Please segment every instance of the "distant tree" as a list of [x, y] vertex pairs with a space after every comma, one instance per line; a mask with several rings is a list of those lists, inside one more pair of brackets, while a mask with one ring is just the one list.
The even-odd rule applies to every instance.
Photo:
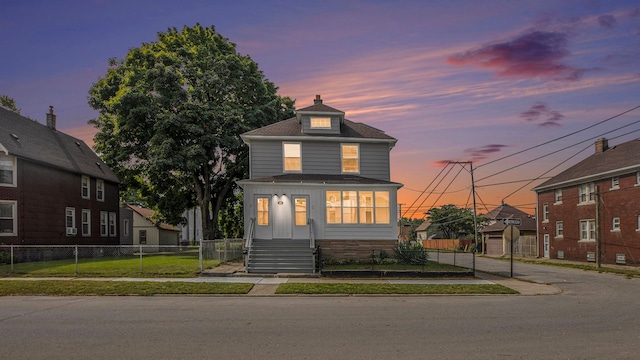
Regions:
[[4, 95], [0, 94], [0, 105], [1, 105], [6, 108], [19, 114], [21, 110], [17, 108], [16, 104], [14, 99], [6, 95]]
[[124, 186], [141, 189], [141, 195], [162, 213], [166, 222], [176, 224], [184, 221], [182, 215], [183, 211], [196, 205], [201, 209], [204, 239], [218, 236], [218, 216], [223, 207], [235, 203], [227, 200], [233, 197], [237, 180], [248, 177], [248, 148], [240, 139], [239, 134], [293, 116], [294, 103], [291, 99], [278, 96], [276, 86], [265, 78], [255, 62], [248, 56], [238, 54], [235, 45], [215, 31], [214, 27], [207, 28], [197, 25], [179, 30], [172, 28], [165, 33], [158, 33], [158, 40], [130, 50], [124, 60], [110, 59], [107, 74], [91, 87], [89, 94], [89, 105], [100, 112], [99, 118], [90, 121], [98, 130], [94, 139], [95, 149], [123, 180]]
[[[427, 213], [428, 220], [431, 222], [431, 226], [441, 233], [443, 238], [454, 239], [473, 239], [475, 234], [474, 227], [473, 211], [465, 208], [459, 208], [454, 205], [443, 205], [442, 207], [430, 209]], [[479, 229], [488, 224], [488, 219], [482, 215], [476, 215], [476, 221]]]

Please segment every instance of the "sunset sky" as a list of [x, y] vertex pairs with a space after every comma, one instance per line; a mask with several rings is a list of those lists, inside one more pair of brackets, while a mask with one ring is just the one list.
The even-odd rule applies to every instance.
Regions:
[[382, 129], [399, 141], [391, 153], [392, 180], [404, 184], [398, 195], [406, 216], [419, 217], [432, 206], [451, 204], [470, 206], [471, 175], [459, 165], [445, 167], [448, 161], [473, 161], [479, 213], [487, 212], [504, 201], [533, 214], [535, 203], [533, 186], [593, 153], [593, 142], [600, 137], [608, 137], [610, 146], [640, 137], [640, 108], [606, 121], [610, 118], [640, 106], [640, 3], [636, 1], [563, 0], [509, 1], [348, 1], [192, 1], [138, 0], [16, 1], [4, 2], [0, 14], [0, 93], [14, 98], [23, 115], [43, 122], [49, 105], [54, 105], [59, 129], [90, 143], [95, 131], [87, 122], [98, 115], [86, 104], [90, 86], [106, 74], [108, 58], [124, 58], [130, 49], [156, 40], [156, 33], [188, 25], [215, 26], [217, 31], [237, 44], [238, 52], [252, 56], [268, 79], [278, 85], [280, 95], [295, 98], [298, 109], [312, 104], [315, 94], [321, 94], [325, 104], [346, 112], [346, 118]]

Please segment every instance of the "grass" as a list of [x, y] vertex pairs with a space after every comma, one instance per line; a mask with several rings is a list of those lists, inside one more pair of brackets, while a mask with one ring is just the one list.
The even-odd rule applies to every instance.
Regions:
[[[116, 258], [102, 258], [80, 259], [76, 273], [76, 267], [74, 259], [18, 263], [14, 265], [13, 273], [9, 264], [0, 265], [0, 275], [36, 277], [50, 277], [55, 276], [74, 277], [78, 276], [107, 277], [196, 277], [199, 273], [199, 259], [191, 255], [145, 255], [142, 261], [142, 272], [139, 256], [135, 256]], [[220, 265], [218, 260], [206, 260], [202, 262], [204, 268], [210, 268]]]
[[379, 270], [409, 270], [429, 272], [447, 272], [466, 271], [466, 269], [451, 265], [428, 261], [424, 266], [420, 265], [390, 264], [351, 264], [329, 265], [323, 266], [322, 270], [372, 270], [370, 269]]
[[103, 296], [107, 295], [116, 296], [124, 296], [131, 295], [148, 296], [162, 294], [247, 294], [254, 284], [246, 283], [197, 283], [175, 282], [153, 282], [149, 281], [139, 282], [80, 280], [41, 280], [37, 281], [15, 280], [1, 280], [0, 285], [0, 296], [36, 296], [40, 295], [51, 296]]
[[346, 294], [350, 295], [359, 294], [439, 294], [449, 295], [470, 294], [519, 294], [515, 290], [496, 284], [445, 284], [431, 285], [409, 284], [380, 284], [382, 283], [368, 284], [330, 283], [331, 284], [313, 283], [285, 283], [279, 285], [275, 294]]

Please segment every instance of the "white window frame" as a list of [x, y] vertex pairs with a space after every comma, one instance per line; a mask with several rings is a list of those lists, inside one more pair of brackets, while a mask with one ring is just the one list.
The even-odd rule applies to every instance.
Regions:
[[0, 200], [0, 204], [5, 205], [10, 205], [11, 207], [11, 217], [3, 217], [4, 220], [11, 219], [12, 221], [12, 232], [0, 232], [0, 236], [17, 236], [18, 232], [17, 213], [17, 201], [9, 200]]
[[578, 203], [581, 204], [593, 203], [595, 199], [595, 186], [593, 182], [589, 182], [591, 183], [581, 184], [579, 187], [579, 196]]
[[[299, 142], [283, 142], [282, 148], [283, 156], [283, 172], [288, 173], [298, 173], [302, 172], [302, 144]], [[287, 168], [287, 159], [298, 159], [298, 168]], [[293, 154], [287, 152], [295, 151], [295, 148], [291, 146], [297, 146], [297, 156], [290, 156]], [[286, 150], [289, 149], [289, 151]]]
[[593, 219], [585, 219], [579, 221], [580, 241], [595, 241], [595, 220]]
[[90, 177], [86, 175], [82, 175], [81, 180], [81, 197], [84, 199], [90, 199], [90, 181], [91, 183]]
[[[325, 213], [326, 217], [325, 220], [328, 225], [336, 225], [340, 224], [351, 225], [355, 225], [390, 224], [390, 202], [391, 192], [384, 190], [375, 191], [371, 190], [325, 190]], [[361, 205], [361, 201], [360, 193], [372, 194], [372, 203]], [[368, 210], [372, 212], [372, 216], [371, 221], [362, 217]], [[345, 194], [349, 194], [349, 204], [345, 204], [346, 199]], [[355, 202], [351, 202], [351, 195], [354, 195]], [[355, 219], [351, 216], [346, 216], [355, 213]]]
[[109, 212], [108, 215], [108, 227], [109, 237], [113, 237], [117, 236], [117, 216], [115, 212]]
[[81, 232], [83, 237], [87, 237], [91, 236], [91, 211], [88, 209], [82, 209], [81, 212]]
[[[344, 173], [353, 174], [360, 174], [360, 144], [356, 143], [342, 143], [340, 148], [341, 150], [341, 173], [346, 174]], [[354, 158], [351, 157], [347, 158], [345, 156], [345, 147], [355, 147], [356, 151], [356, 157]], [[352, 166], [350, 165], [346, 165], [346, 161], [352, 161], [355, 160], [356, 164], [356, 170], [350, 170], [345, 168]]]
[[129, 236], [129, 226], [130, 222], [129, 219], [123, 219], [123, 228], [122, 230], [124, 238]]
[[554, 204], [562, 204], [562, 189], [557, 189], [555, 190], [554, 199]]
[[108, 212], [104, 211], [100, 211], [100, 237], [104, 237], [108, 236]]
[[331, 117], [319, 117], [313, 116], [311, 117], [310, 118], [310, 128], [313, 129], [331, 129]]
[[96, 179], [96, 199], [99, 201], [104, 202], [105, 198], [105, 184], [103, 179]]
[[640, 171], [637, 171], [636, 174], [636, 184], [634, 185], [639, 186], [640, 186]]
[[549, 207], [548, 203], [543, 203], [542, 216], [542, 222], [544, 223], [549, 222]]
[[0, 153], [0, 160], [1, 160], [6, 163], [11, 162], [11, 172], [12, 182], [10, 183], [0, 183], [0, 186], [7, 187], [16, 187], [17, 185], [17, 159], [16, 157], [3, 154]]
[[558, 238], [563, 238], [563, 221], [557, 221], [556, 224], [556, 233], [555, 237]]
[[621, 223], [620, 217], [613, 217], [612, 220], [612, 227], [611, 231], [614, 232], [619, 232]]
[[619, 189], [619, 176], [615, 176], [611, 178], [611, 190], [618, 189]]
[[[66, 207], [65, 212], [65, 228], [68, 229], [77, 229], [76, 224], [76, 209], [73, 207]], [[67, 232], [67, 236], [74, 236], [72, 235]]]
[[640, 231], [640, 215], [637, 215], [637, 226], [636, 231]]
[[[256, 199], [256, 220], [255, 224], [258, 226], [269, 226], [270, 220], [270, 207], [271, 199], [267, 196], [258, 196]], [[261, 208], [261, 203], [263, 205]]]

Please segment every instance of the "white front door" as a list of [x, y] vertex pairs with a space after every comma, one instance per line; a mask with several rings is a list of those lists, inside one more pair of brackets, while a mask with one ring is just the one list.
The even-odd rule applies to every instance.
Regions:
[[543, 237], [543, 257], [545, 258], [549, 258], [549, 240], [550, 242], [549, 234], [544, 234]]
[[273, 221], [273, 239], [292, 239], [292, 205], [290, 196], [284, 195], [277, 195], [273, 197], [272, 205]]

